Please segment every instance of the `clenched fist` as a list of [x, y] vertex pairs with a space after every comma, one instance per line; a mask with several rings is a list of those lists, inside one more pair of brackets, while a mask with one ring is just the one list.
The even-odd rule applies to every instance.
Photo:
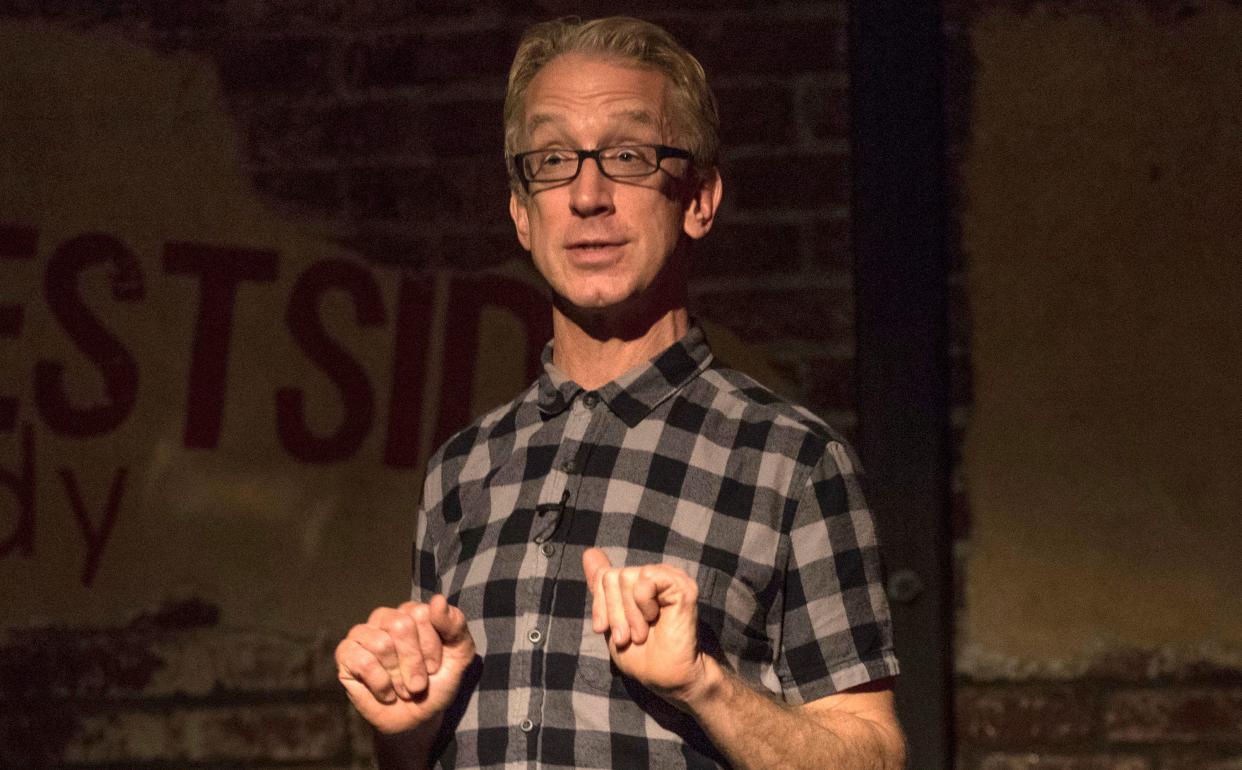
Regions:
[[697, 618], [697, 583], [683, 571], [668, 565], [648, 565], [637, 567], [613, 568], [606, 554], [597, 547], [584, 551], [583, 567], [592, 595], [592, 628], [595, 633], [608, 633], [610, 655], [619, 669], [682, 709], [695, 697], [706, 681], [708, 662], [698, 643]]
[[355, 707], [380, 733], [393, 734], [415, 729], [436, 730], [442, 716], [457, 694], [463, 675], [475, 656], [475, 645], [462, 612], [438, 594], [428, 603], [407, 602], [396, 608], [381, 607], [372, 612], [366, 623], [354, 626], [336, 648], [335, 659], [338, 666], [338, 676]]

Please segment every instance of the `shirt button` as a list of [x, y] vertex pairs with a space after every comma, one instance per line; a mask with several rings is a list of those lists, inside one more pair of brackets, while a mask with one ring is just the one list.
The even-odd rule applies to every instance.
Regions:
[[538, 645], [542, 640], [542, 633], [537, 629], [532, 629], [527, 636], [528, 640], [533, 644]]
[[550, 543], [544, 543], [541, 549], [542, 553], [547, 557], [552, 557], [555, 553], [555, 547]]
[[574, 458], [567, 459], [560, 466], [562, 471], [568, 474], [573, 474], [576, 470], [576, 464]]
[[519, 725], [520, 730], [527, 733], [531, 732], [533, 730], [534, 724], [530, 719], [523, 719]]
[[588, 409], [592, 409], [599, 403], [599, 395], [593, 391], [589, 391], [583, 397], [583, 403]]

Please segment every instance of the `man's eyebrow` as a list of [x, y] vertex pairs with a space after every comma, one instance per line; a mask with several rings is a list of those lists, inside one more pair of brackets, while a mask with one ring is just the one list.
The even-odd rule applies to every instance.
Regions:
[[642, 125], [658, 126], [659, 122], [649, 111], [643, 110], [624, 110], [612, 114], [611, 117], [626, 119], [630, 122]]
[[564, 123], [562, 119], [555, 115], [547, 113], [538, 113], [531, 116], [527, 123], [526, 127], [527, 133], [532, 133], [537, 129], [545, 125], [560, 125]]

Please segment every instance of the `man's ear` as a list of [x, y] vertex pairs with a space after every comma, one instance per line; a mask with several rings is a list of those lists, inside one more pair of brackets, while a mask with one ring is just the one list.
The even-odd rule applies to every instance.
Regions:
[[700, 239], [710, 231], [722, 197], [722, 182], [718, 170], [713, 170], [708, 178], [702, 181], [696, 189], [687, 197], [682, 230], [692, 239]]
[[529, 222], [529, 215], [527, 209], [527, 201], [520, 199], [516, 191], [511, 191], [509, 211], [515, 226], [517, 237], [524, 249], [530, 251]]

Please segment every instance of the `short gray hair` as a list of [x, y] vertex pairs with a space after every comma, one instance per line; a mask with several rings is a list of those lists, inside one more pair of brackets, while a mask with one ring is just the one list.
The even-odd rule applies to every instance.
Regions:
[[[536, 74], [556, 57], [570, 53], [592, 54], [627, 59], [639, 66], [653, 69], [664, 74], [672, 85], [671, 117], [685, 147], [692, 154], [691, 174], [697, 182], [709, 178], [717, 169], [720, 151], [718, 107], [701, 64], [664, 29], [650, 22], [630, 17], [616, 16], [585, 21], [575, 16], [534, 24], [523, 34], [510, 70], [504, 108], [505, 153], [508, 160], [521, 150], [526, 90]], [[510, 187], [521, 195], [523, 191], [511, 162], [509, 162]]]

